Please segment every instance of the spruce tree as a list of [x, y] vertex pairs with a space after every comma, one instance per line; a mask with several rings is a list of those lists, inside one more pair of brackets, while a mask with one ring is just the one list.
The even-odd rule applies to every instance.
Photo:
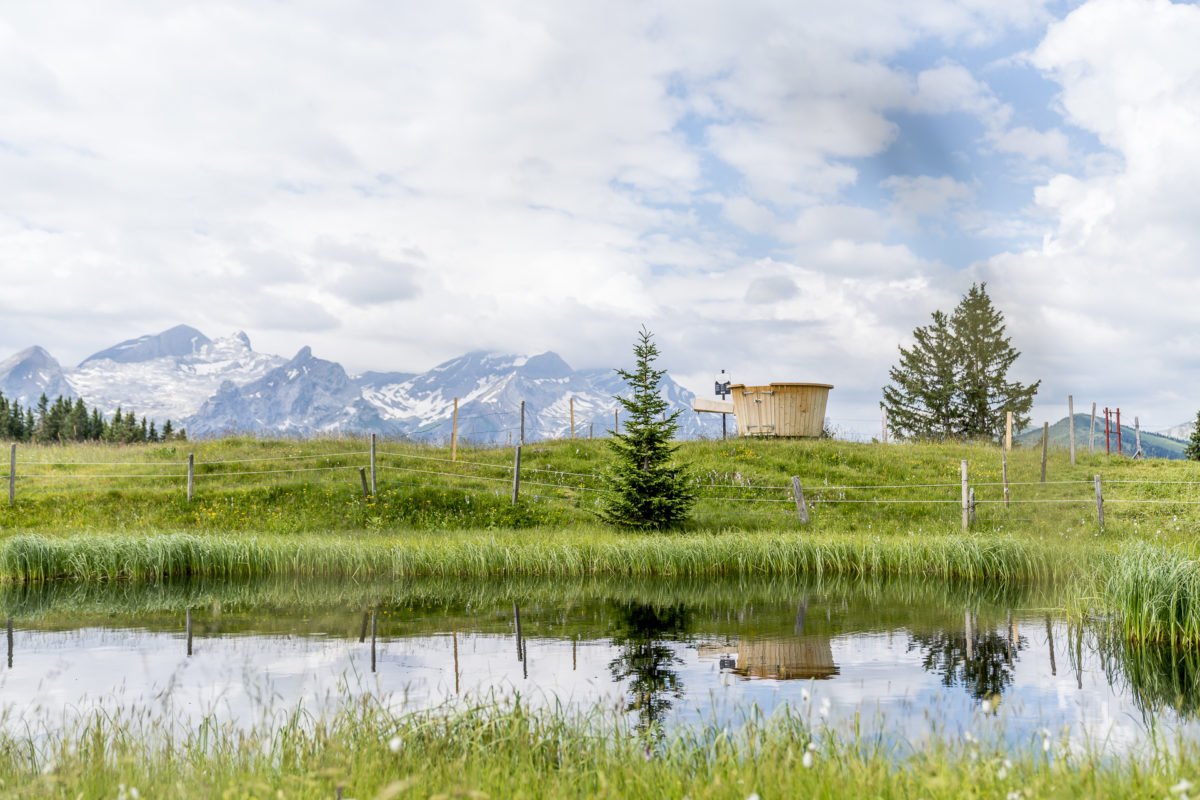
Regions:
[[168, 417], [163, 427], [161, 433], [161, 437], [163, 441], [171, 441], [173, 437], [173, 426], [171, 421]]
[[1016, 429], [1027, 426], [1032, 402], [1041, 380], [1028, 385], [1009, 380], [1007, 373], [1020, 354], [1012, 345], [1010, 337], [1006, 336], [1003, 316], [992, 304], [986, 292], [986, 284], [974, 284], [950, 315], [934, 311], [932, 325], [915, 329], [913, 348], [900, 347], [901, 361], [888, 372], [892, 383], [882, 389], [890, 430], [899, 438], [920, 439], [953, 437], [997, 439], [1005, 429], [1007, 412], [1012, 412]]
[[659, 353], [650, 333], [644, 326], [634, 347], [636, 367], [632, 372], [621, 369], [615, 371], [628, 383], [630, 397], [615, 397], [625, 412], [626, 422], [624, 432], [612, 431], [607, 443], [616, 460], [604, 473], [607, 492], [603, 497], [602, 519], [617, 526], [640, 530], [654, 530], [675, 527], [685, 521], [695, 500], [686, 468], [671, 459], [676, 449], [670, 442], [678, 427], [679, 411], [665, 415], [669, 403], [660, 395], [659, 384], [666, 371], [654, 369], [652, 365]]
[[955, 396], [958, 387], [957, 360], [949, 319], [944, 312], [934, 311], [930, 325], [913, 330], [914, 344], [910, 349], [900, 348], [900, 363], [888, 372], [893, 384], [883, 388], [884, 404], [887, 408], [889, 427], [898, 435], [909, 438], [928, 439], [953, 437], [956, 431]]
[[1186, 458], [1192, 460], [1200, 461], [1200, 412], [1197, 412], [1194, 428], [1184, 452]]

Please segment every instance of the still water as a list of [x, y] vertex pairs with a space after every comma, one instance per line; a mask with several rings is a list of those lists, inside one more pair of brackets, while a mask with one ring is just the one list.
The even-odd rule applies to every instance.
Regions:
[[379, 584], [298, 582], [54, 585], [0, 590], [0, 614], [11, 619], [7, 662], [0, 674], [0, 717], [7, 728], [51, 727], [98, 708], [158, 711], [184, 726], [209, 716], [238, 725], [255, 725], [300, 706], [318, 714], [368, 692], [407, 709], [519, 696], [523, 702], [608, 707], [638, 726], [737, 725], [751, 715], [789, 709], [837, 732], [854, 729], [892, 743], [971, 736], [1039, 747], [1048, 738], [1058, 746], [1131, 749], [1154, 734], [1194, 736], [1199, 696], [1195, 658], [1166, 651], [1128, 648], [1110, 637], [1103, 619], [1074, 626], [1055, 611], [1063, 601], [1049, 589], [978, 587], [906, 582], [654, 581], [434, 581]]

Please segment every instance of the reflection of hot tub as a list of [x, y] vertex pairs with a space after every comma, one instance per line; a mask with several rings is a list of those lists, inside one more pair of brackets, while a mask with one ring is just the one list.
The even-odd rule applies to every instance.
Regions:
[[817, 383], [772, 383], [764, 386], [750, 386], [735, 384], [730, 387], [739, 433], [752, 436], [819, 437], [822, 431], [828, 395], [833, 385]]

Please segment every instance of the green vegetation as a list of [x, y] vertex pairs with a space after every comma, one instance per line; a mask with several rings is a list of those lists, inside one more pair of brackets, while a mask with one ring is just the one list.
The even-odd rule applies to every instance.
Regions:
[[1196, 461], [1200, 461], [1200, 413], [1198, 411], [1193, 431], [1189, 441], [1184, 450], [1184, 456], [1190, 460]]
[[184, 430], [175, 431], [169, 418], [160, 432], [153, 421], [142, 418], [140, 424], [132, 410], [123, 413], [119, 407], [111, 420], [104, 419], [96, 407], [89, 412], [82, 399], [59, 396], [52, 404], [43, 392], [35, 408], [22, 409], [16, 399], [10, 402], [0, 391], [0, 441], [51, 443], [73, 442], [154, 443], [187, 440]]
[[1075, 751], [1056, 735], [1013, 750], [976, 742], [938, 743], [911, 750], [847, 736], [830, 736], [798, 711], [764, 720], [752, 712], [735, 734], [713, 724], [650, 739], [604, 711], [531, 710], [519, 702], [457, 710], [438, 709], [400, 716], [368, 698], [318, 720], [298, 711], [268, 728], [239, 732], [214, 719], [184, 730], [157, 714], [138, 710], [88, 717], [66, 734], [47, 733], [34, 747], [26, 737], [0, 734], [0, 782], [7, 796], [17, 798], [135, 797], [328, 799], [337, 796], [360, 798], [455, 797], [689, 797], [693, 798], [806, 797], [958, 798], [963, 797], [1178, 797], [1181, 782], [1200, 774], [1200, 753], [1194, 743], [1152, 743], [1146, 759], [1107, 759], [1085, 747]]
[[888, 427], [897, 437], [912, 439], [997, 439], [1006, 427], [1006, 412], [1012, 412], [1016, 429], [1028, 425], [1028, 412], [1041, 381], [1026, 385], [1008, 379], [1008, 372], [1019, 355], [1004, 332], [1003, 314], [994, 308], [983, 284], [974, 284], [950, 315], [935, 310], [930, 325], [913, 330], [914, 346], [900, 349], [900, 362], [889, 370], [890, 384], [883, 389], [884, 404], [889, 413]]
[[[377, 496], [363, 497], [359, 469], [368, 463], [366, 442], [350, 440], [275, 441], [235, 438], [182, 445], [119, 446], [95, 444], [20, 446], [16, 504], [0, 503], [0, 581], [39, 581], [62, 577], [102, 580], [188, 576], [546, 576], [884, 575], [1020, 582], [1079, 581], [1077, 612], [1120, 611], [1132, 638], [1193, 643], [1200, 628], [1200, 592], [1185, 592], [1163, 564], [1190, 564], [1197, 554], [1192, 534], [1200, 523], [1200, 475], [1194, 463], [1081, 454], [1073, 467], [1062, 450], [1051, 450], [1047, 485], [1038, 483], [1040, 452], [1018, 447], [1008, 458], [1011, 505], [1004, 505], [999, 451], [983, 444], [912, 444], [886, 446], [829, 441], [730, 440], [681, 443], [680, 456], [692, 464], [697, 503], [691, 524], [679, 531], [634, 538], [595, 523], [602, 471], [610, 458], [603, 440], [569, 440], [528, 445], [522, 464], [522, 501], [510, 503], [511, 452], [463, 445], [455, 462], [447, 450], [397, 442], [380, 443]], [[966, 458], [978, 503], [975, 522], [966, 536], [959, 531], [959, 460]], [[789, 483], [792, 475], [802, 478], [812, 523], [798, 523]], [[1103, 533], [1096, 522], [1093, 474], [1102, 474], [1107, 518]], [[185, 498], [186, 454], [196, 457], [196, 499]], [[1173, 594], [1145, 600], [1152, 585]]]
[[624, 431], [613, 431], [613, 436], [606, 441], [616, 458], [604, 473], [601, 518], [614, 525], [635, 530], [663, 530], [680, 526], [686, 519], [696, 499], [696, 492], [686, 466], [673, 459], [679, 447], [670, 443], [678, 428], [679, 410], [666, 417], [668, 402], [661, 396], [659, 385], [665, 370], [656, 370], [651, 366], [659, 353], [650, 333], [643, 327], [634, 348], [636, 367], [634, 372], [618, 369], [617, 373], [629, 384], [630, 396], [616, 398], [626, 413], [627, 420]]

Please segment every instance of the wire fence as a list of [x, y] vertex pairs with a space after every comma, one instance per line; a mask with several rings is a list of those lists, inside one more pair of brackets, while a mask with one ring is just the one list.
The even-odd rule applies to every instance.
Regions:
[[[201, 460], [192, 457], [155, 460], [73, 460], [46, 458], [19, 458], [13, 445], [8, 472], [0, 477], [0, 487], [7, 486], [10, 506], [20, 500], [86, 493], [123, 492], [181, 493], [191, 500], [197, 492], [225, 492], [284, 486], [337, 486], [377, 500], [381, 488], [443, 490], [528, 501], [570, 504], [573, 508], [598, 508], [609, 489], [603, 471], [578, 471], [520, 462], [519, 455], [511, 461], [467, 459], [393, 447], [377, 447], [373, 438], [370, 448]], [[1064, 509], [1094, 508], [1093, 516], [1102, 529], [1107, 506], [1115, 506], [1134, 518], [1154, 516], [1195, 519], [1200, 500], [1200, 480], [1116, 478], [1023, 481], [993, 480], [986, 469], [972, 482], [964, 461], [959, 482], [832, 484], [795, 476], [789, 486], [763, 476], [709, 472], [694, 478], [690, 488], [696, 497], [698, 514], [722, 518], [772, 518], [800, 523], [825, 513], [864, 514], [866, 509], [891, 509], [893, 515], [923, 514], [925, 519], [944, 522], [958, 517], [949, 507], [957, 506], [964, 529], [987, 519], [1014, 519], [1012, 508], [1060, 506]], [[500, 451], [482, 450], [485, 458], [500, 455]]]

